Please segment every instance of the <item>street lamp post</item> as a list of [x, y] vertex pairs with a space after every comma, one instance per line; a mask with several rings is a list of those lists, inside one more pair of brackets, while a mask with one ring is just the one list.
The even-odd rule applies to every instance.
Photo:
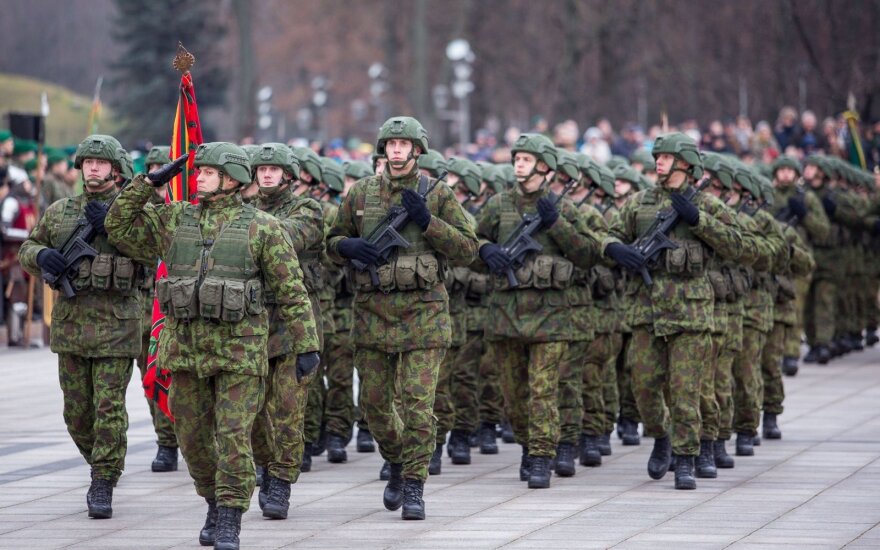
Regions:
[[468, 97], [474, 90], [474, 85], [471, 78], [475, 56], [468, 42], [463, 39], [456, 39], [447, 44], [446, 55], [453, 67], [454, 80], [451, 87], [453, 96], [459, 100], [458, 122], [459, 126], [459, 146], [461, 153], [465, 151], [467, 145], [470, 141], [469, 135], [470, 125], [470, 114]]
[[327, 139], [327, 133], [326, 106], [328, 98], [327, 88], [328, 84], [326, 77], [319, 75], [312, 79], [311, 85], [313, 89], [312, 103], [316, 111], [319, 129], [319, 141], [324, 144]]

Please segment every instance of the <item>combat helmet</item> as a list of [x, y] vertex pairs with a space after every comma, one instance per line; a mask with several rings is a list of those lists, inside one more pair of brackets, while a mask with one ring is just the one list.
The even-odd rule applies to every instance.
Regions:
[[195, 155], [194, 164], [196, 168], [204, 166], [216, 168], [223, 173], [243, 185], [251, 184], [251, 168], [249, 158], [243, 149], [237, 145], [226, 142], [212, 142], [199, 145]]
[[358, 161], [351, 160], [343, 162], [343, 169], [346, 177], [349, 177], [357, 180], [374, 175], [374, 171], [369, 164], [363, 161]]
[[340, 194], [344, 189], [344, 183], [345, 173], [341, 164], [329, 157], [320, 157], [323, 177], [322, 182], [326, 184], [328, 188]]
[[418, 168], [429, 171], [432, 177], [439, 177], [440, 173], [447, 169], [445, 158], [436, 150], [429, 149], [418, 157]]
[[[291, 181], [299, 179], [300, 171], [300, 162], [288, 146], [282, 143], [275, 143], [269, 142], [260, 145], [248, 155], [253, 172], [255, 178], [258, 166], [278, 166], [286, 173], [292, 176]], [[282, 183], [290, 183], [283, 181]]]
[[109, 161], [111, 165], [122, 173], [124, 169], [122, 165], [125, 151], [117, 139], [108, 135], [94, 134], [85, 138], [78, 146], [75, 154], [74, 167], [81, 170], [83, 161], [87, 158], [101, 159]]
[[310, 175], [313, 179], [313, 184], [323, 181], [322, 163], [318, 154], [309, 147], [292, 147], [293, 154], [298, 159], [300, 167], [300, 174], [304, 171]]
[[666, 153], [689, 164], [688, 174], [695, 179], [701, 179], [703, 172], [703, 168], [702, 163], [696, 142], [692, 138], [681, 132], [675, 132], [658, 136], [655, 141], [652, 150], [652, 155], [656, 159], [658, 155]]
[[[515, 157], [516, 153], [521, 152], [525, 152], [534, 155], [539, 161], [543, 161], [554, 172], [557, 168], [557, 151], [551, 140], [547, 137], [541, 134], [533, 133], [524, 133], [519, 136], [515, 142], [511, 150], [511, 162]], [[529, 178], [533, 174], [529, 174]]]
[[396, 116], [389, 119], [383, 123], [379, 130], [377, 138], [376, 153], [380, 156], [387, 158], [386, 150], [385, 146], [387, 141], [391, 139], [406, 139], [411, 141], [414, 146], [406, 163], [412, 158], [418, 157], [415, 153], [415, 146], [420, 147], [420, 154], [429, 152], [427, 132], [419, 121], [413, 117], [403, 116]]
[[165, 165], [173, 161], [170, 157], [171, 151], [170, 146], [153, 146], [147, 154], [144, 162], [146, 166], [153, 164]]
[[480, 183], [483, 177], [480, 167], [475, 163], [467, 159], [458, 157], [451, 157], [446, 163], [446, 168], [449, 172], [458, 176], [463, 181], [469, 192], [475, 197], [480, 195]]

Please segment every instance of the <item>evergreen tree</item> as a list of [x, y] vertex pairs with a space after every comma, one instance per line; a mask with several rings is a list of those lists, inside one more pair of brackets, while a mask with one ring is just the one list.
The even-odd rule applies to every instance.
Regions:
[[224, 34], [215, 3], [174, 0], [115, 0], [117, 14], [112, 33], [119, 53], [113, 65], [113, 74], [110, 84], [113, 88], [109, 94], [111, 105], [126, 122], [119, 136], [126, 143], [148, 140], [159, 145], [170, 142], [181, 74], [170, 65], [180, 41], [196, 57], [192, 71], [200, 111], [224, 104], [226, 89], [225, 75], [221, 63], [218, 42]]

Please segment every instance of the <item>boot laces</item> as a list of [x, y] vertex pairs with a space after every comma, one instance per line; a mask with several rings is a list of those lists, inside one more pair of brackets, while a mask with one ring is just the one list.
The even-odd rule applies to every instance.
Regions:
[[216, 540], [232, 540], [238, 537], [240, 524], [239, 526], [235, 520], [236, 516], [236, 510], [229, 508], [220, 508], [217, 512], [217, 535]]

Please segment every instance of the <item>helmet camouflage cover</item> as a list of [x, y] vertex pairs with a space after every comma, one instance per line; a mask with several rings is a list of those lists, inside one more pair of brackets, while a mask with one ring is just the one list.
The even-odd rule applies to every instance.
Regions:
[[242, 184], [248, 184], [252, 182], [250, 161], [245, 151], [237, 145], [226, 142], [211, 142], [199, 145], [195, 157], [194, 164], [196, 168], [204, 166], [213, 167], [221, 170], [235, 180]]
[[689, 164], [688, 174], [697, 179], [701, 178], [703, 170], [702, 163], [696, 142], [691, 138], [685, 134], [680, 132], [661, 135], [656, 138], [652, 151], [652, 154], [656, 160], [658, 155], [666, 153]]

